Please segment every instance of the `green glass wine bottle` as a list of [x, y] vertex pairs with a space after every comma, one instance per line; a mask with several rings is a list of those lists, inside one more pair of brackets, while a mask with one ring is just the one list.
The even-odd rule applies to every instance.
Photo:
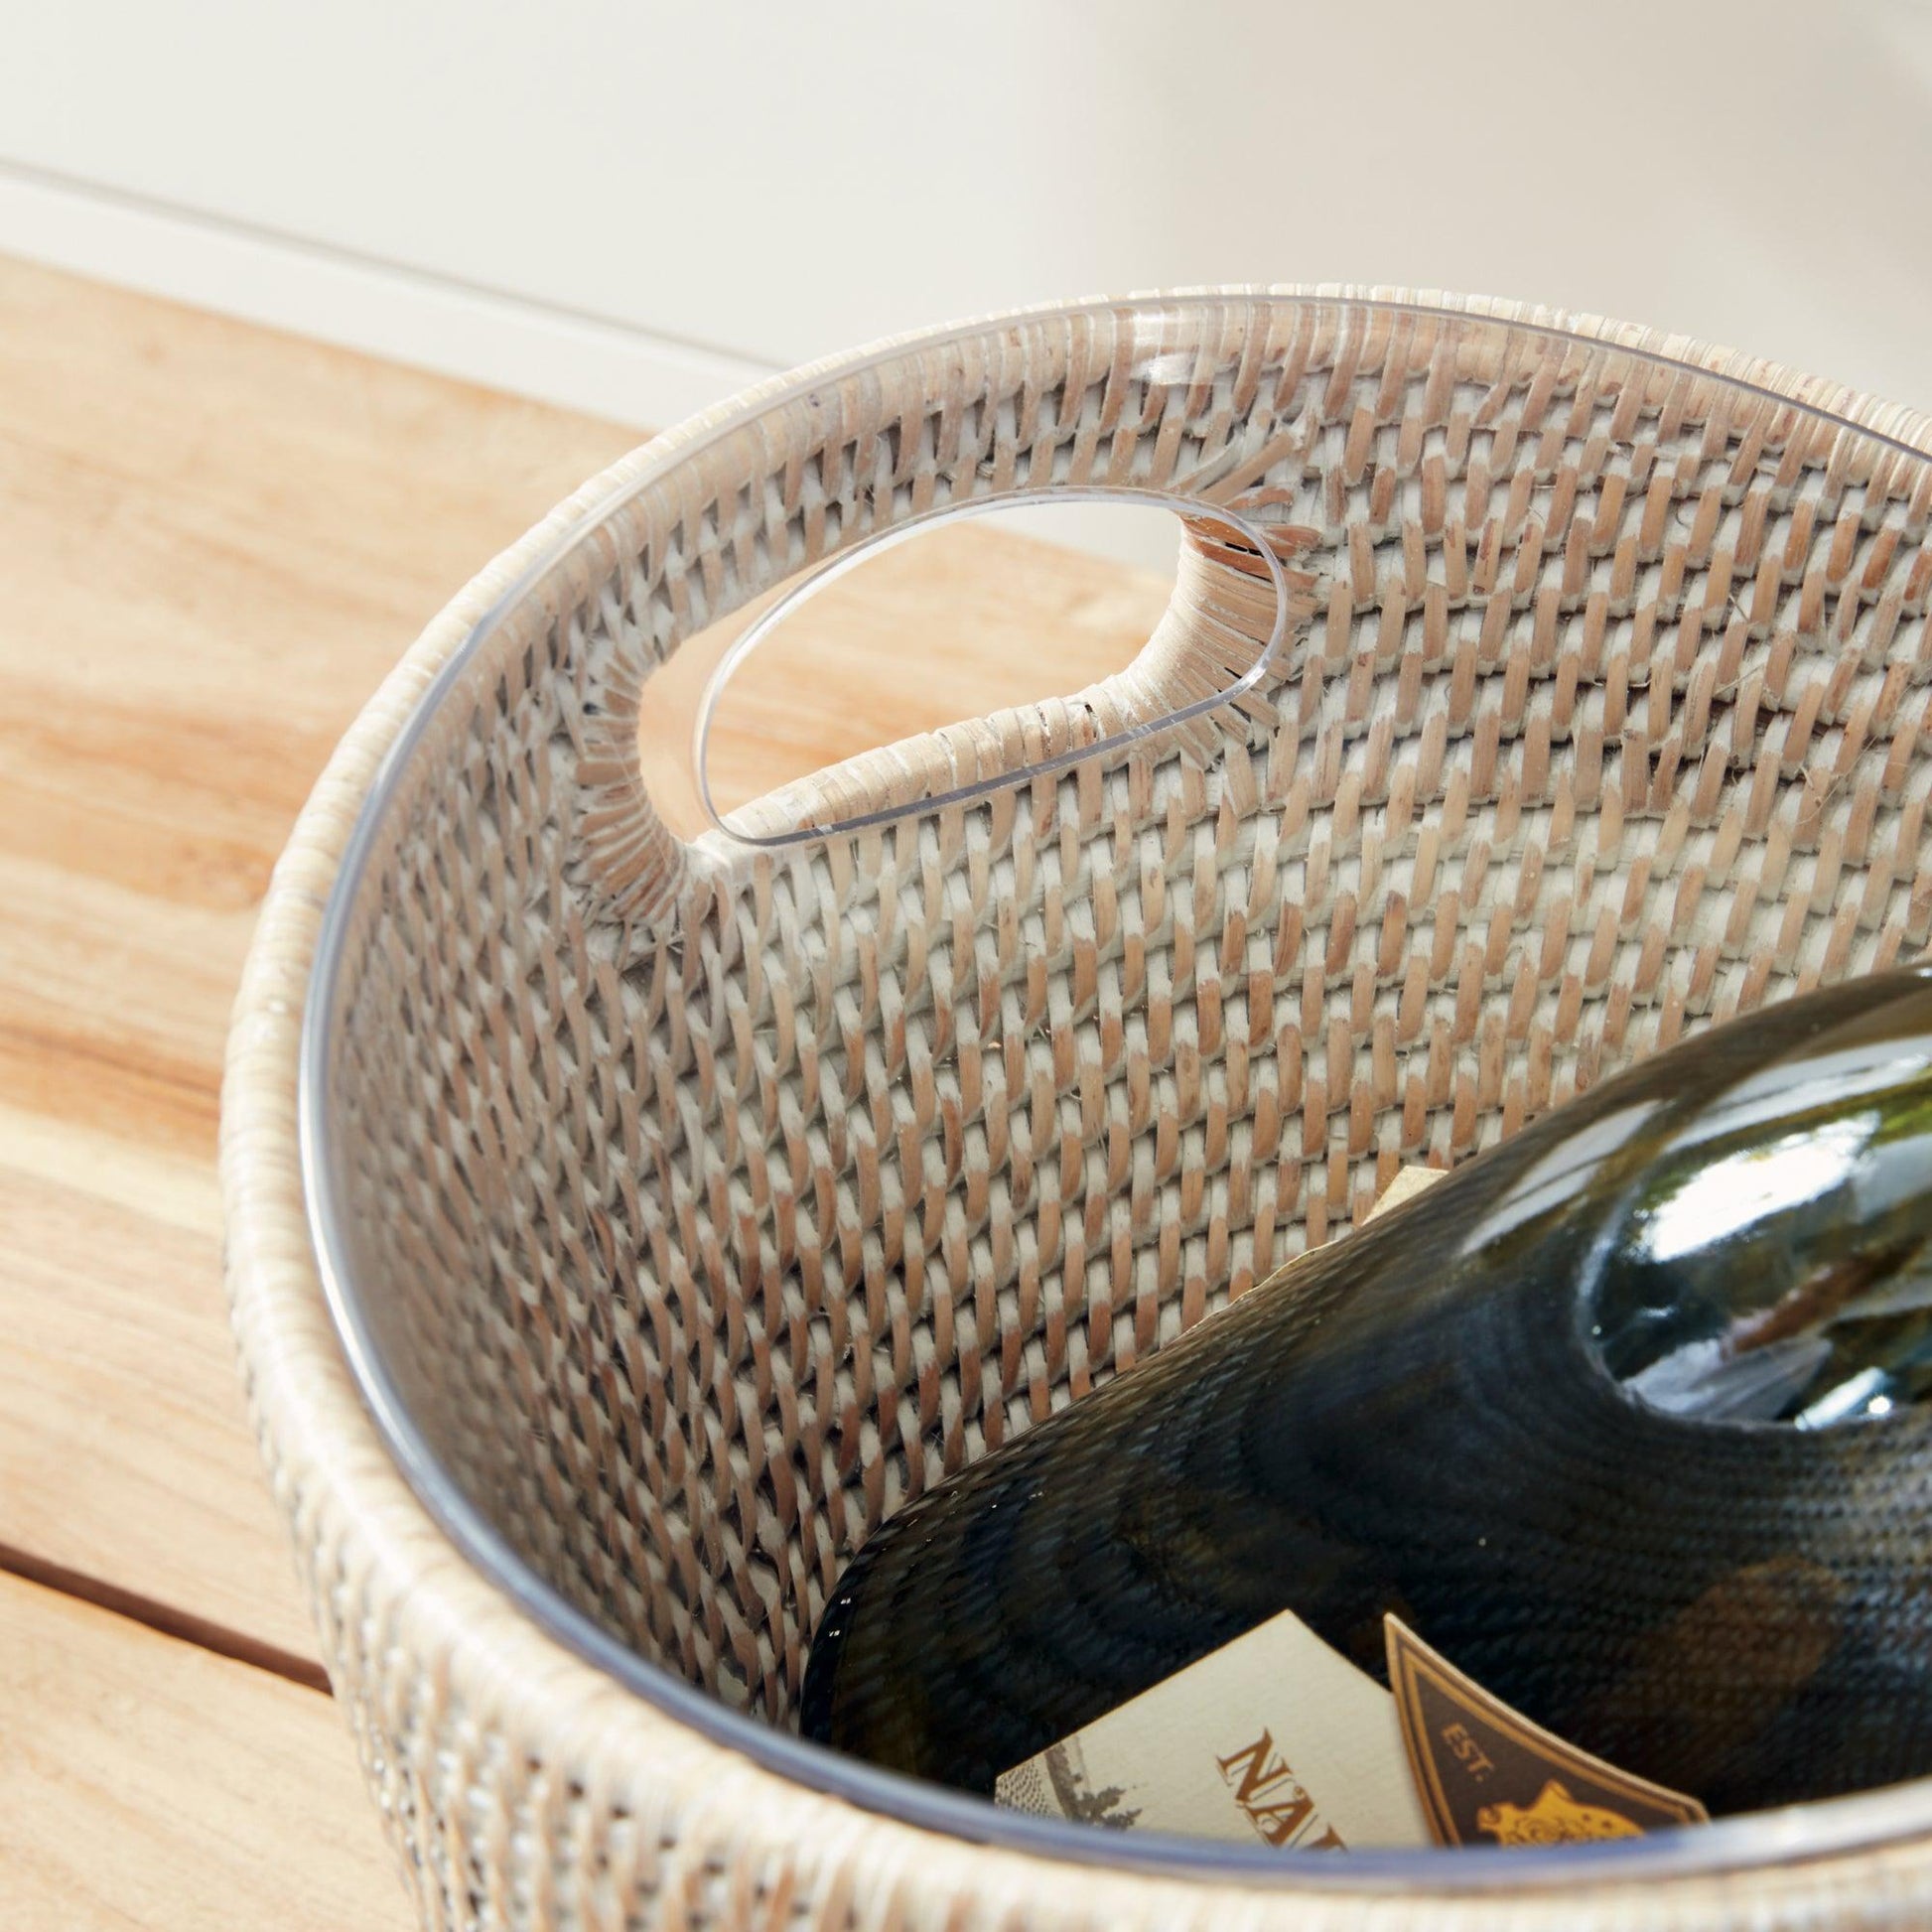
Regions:
[[1390, 1614], [1503, 1701], [1581, 1748], [1726, 1813], [1842, 1793], [1932, 1771], [1932, 977], [1899, 971], [1785, 1002], [1692, 1038], [1558, 1110], [904, 1508], [865, 1546], [836, 1587], [811, 1647], [799, 1714], [805, 1734], [892, 1768], [972, 1791], [1284, 1609], [1381, 1682]]

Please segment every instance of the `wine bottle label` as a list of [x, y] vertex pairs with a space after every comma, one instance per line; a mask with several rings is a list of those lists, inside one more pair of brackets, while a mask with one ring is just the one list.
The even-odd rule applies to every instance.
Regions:
[[1435, 1839], [1443, 1845], [1528, 1846], [1640, 1836], [1658, 1828], [1708, 1822], [1708, 1814], [1698, 1801], [1622, 1771], [1535, 1725], [1448, 1663], [1395, 1617], [1385, 1618], [1390, 1680], [1409, 1763]]
[[995, 1801], [1008, 1808], [1089, 1824], [1301, 1850], [1482, 1845], [1516, 1847], [1640, 1836], [1663, 1827], [1709, 1822], [1702, 1804], [1599, 1760], [1534, 1725], [1450, 1665], [1393, 1616], [1384, 1619], [1393, 1694], [1339, 1654], [1291, 1612], [1284, 1611], [1000, 1777]]
[[1365, 1225], [1390, 1209], [1401, 1205], [1423, 1193], [1446, 1176], [1447, 1171], [1418, 1165], [1406, 1165], [1399, 1168], [1363, 1219]]
[[1410, 1775], [1400, 1725], [1391, 1694], [1286, 1611], [1218, 1649], [998, 1779], [995, 1801], [1011, 1808], [1098, 1825], [1304, 1849], [1430, 1845], [1429, 1819]]
[[[1010, 1808], [1076, 1822], [1300, 1850], [1540, 1844], [1640, 1835], [1663, 1826], [1707, 1821], [1698, 1802], [1623, 1772], [1544, 1731], [1454, 1669], [1392, 1616], [1385, 1619], [1392, 1693], [1333, 1649], [1292, 1612], [1282, 1612], [1014, 1768], [997, 1780], [995, 1801]], [[1441, 1176], [1436, 1171], [1405, 1167], [1378, 1200], [1369, 1218], [1412, 1197]]]

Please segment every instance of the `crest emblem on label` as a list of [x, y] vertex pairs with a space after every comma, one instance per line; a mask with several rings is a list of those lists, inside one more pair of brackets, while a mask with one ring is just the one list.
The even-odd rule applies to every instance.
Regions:
[[1578, 1804], [1563, 1784], [1553, 1779], [1546, 1783], [1535, 1804], [1526, 1809], [1507, 1802], [1482, 1807], [1475, 1816], [1476, 1827], [1504, 1846], [1532, 1846], [1643, 1836], [1640, 1828], [1624, 1814], [1604, 1808]]
[[1710, 1822], [1699, 1801], [1623, 1771], [1535, 1725], [1459, 1672], [1393, 1616], [1385, 1618], [1390, 1682], [1411, 1769], [1433, 1836], [1446, 1847], [1488, 1844], [1523, 1847], [1635, 1837], [1668, 1827]]

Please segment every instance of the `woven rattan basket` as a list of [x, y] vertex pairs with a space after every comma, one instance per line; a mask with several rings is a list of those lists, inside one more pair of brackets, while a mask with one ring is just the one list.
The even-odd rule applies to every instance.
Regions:
[[[1931, 432], [1923, 419], [1682, 341], [1501, 305], [1287, 290], [1054, 308], [908, 340], [768, 386], [618, 464], [487, 568], [431, 626], [342, 745], [277, 869], [237, 1008], [223, 1102], [229, 1285], [256, 1420], [338, 1692], [424, 1924], [457, 1927], [1809, 1926], [1932, 1924], [1932, 1791], [1921, 1785], [1626, 1845], [1553, 1853], [1306, 1858], [1134, 1840], [1021, 1819], [833, 1759], [785, 1729], [813, 1617], [846, 1555], [902, 1498], [1162, 1342], [1362, 1208], [1400, 1162], [1451, 1160], [1696, 1025], [1926, 944]], [[1132, 670], [1081, 695], [861, 759], [759, 809], [756, 843], [672, 838], [639, 786], [638, 687], [680, 638], [804, 566], [948, 504], [1096, 485], [1199, 503], [1171, 614]], [[856, 815], [875, 823], [787, 841], [788, 830]]]

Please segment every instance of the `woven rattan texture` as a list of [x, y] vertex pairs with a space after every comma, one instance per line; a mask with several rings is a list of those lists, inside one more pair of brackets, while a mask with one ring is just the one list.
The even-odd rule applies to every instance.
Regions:
[[[905, 346], [726, 419], [638, 480], [571, 554], [517, 583], [407, 764], [348, 926], [330, 1102], [352, 1190], [352, 1252], [404, 1390], [472, 1498], [548, 1581], [619, 1636], [722, 1699], [783, 1723], [817, 1607], [844, 1558], [903, 1498], [1155, 1347], [1361, 1209], [1400, 1162], [1457, 1157], [1699, 1022], [1922, 948], [1932, 917], [1924, 845], [1932, 463], [1756, 389], [1546, 328], [1361, 304], [1238, 297], [1043, 316]], [[312, 1580], [332, 1660], [430, 1923], [939, 1923], [963, 1896], [1033, 1922], [1195, 1912], [1206, 1894], [1145, 1878], [1088, 1878], [962, 1847], [913, 1860], [918, 1835], [783, 1786], [610, 1691], [539, 1638], [466, 1624], [464, 1585], [400, 1592], [398, 1576], [455, 1565], [343, 1400], [284, 1414], [282, 1350], [329, 1351], [279, 1140], [290, 1105], [264, 1005], [308, 959], [297, 890], [325, 882], [372, 756], [458, 633], [453, 619], [377, 705], [297, 841], [242, 1003], [226, 1134], [238, 1320], [269, 1453]], [[1135, 484], [1232, 507], [1271, 528], [1296, 596], [1292, 637], [1249, 704], [1107, 760], [779, 854], [670, 840], [637, 789], [637, 684], [678, 638], [838, 547], [946, 500], [1086, 482]], [[1007, 769], [1185, 701], [1253, 664], [1274, 609], [1256, 560], [1202, 528], [1168, 622], [1135, 671], [1091, 693], [858, 762], [767, 810], [819, 818]], [[1862, 1863], [1876, 1923], [1923, 1874], [1908, 1857]], [[1724, 1923], [1740, 1880], [1678, 1890], [1670, 1922]], [[1800, 1922], [1837, 1882], [1824, 1866], [1765, 1882]], [[1240, 1908], [1314, 1924], [1330, 1905], [1288, 1893]], [[490, 1642], [544, 1661], [541, 1679], [493, 1679]], [[597, 1732], [628, 1725], [654, 1760], [600, 1755]], [[1603, 1889], [1577, 1922], [1665, 1908]], [[759, 1806], [719, 1824], [717, 1787], [751, 1780]], [[841, 1860], [850, 1838], [874, 1863], [861, 1890]]]

